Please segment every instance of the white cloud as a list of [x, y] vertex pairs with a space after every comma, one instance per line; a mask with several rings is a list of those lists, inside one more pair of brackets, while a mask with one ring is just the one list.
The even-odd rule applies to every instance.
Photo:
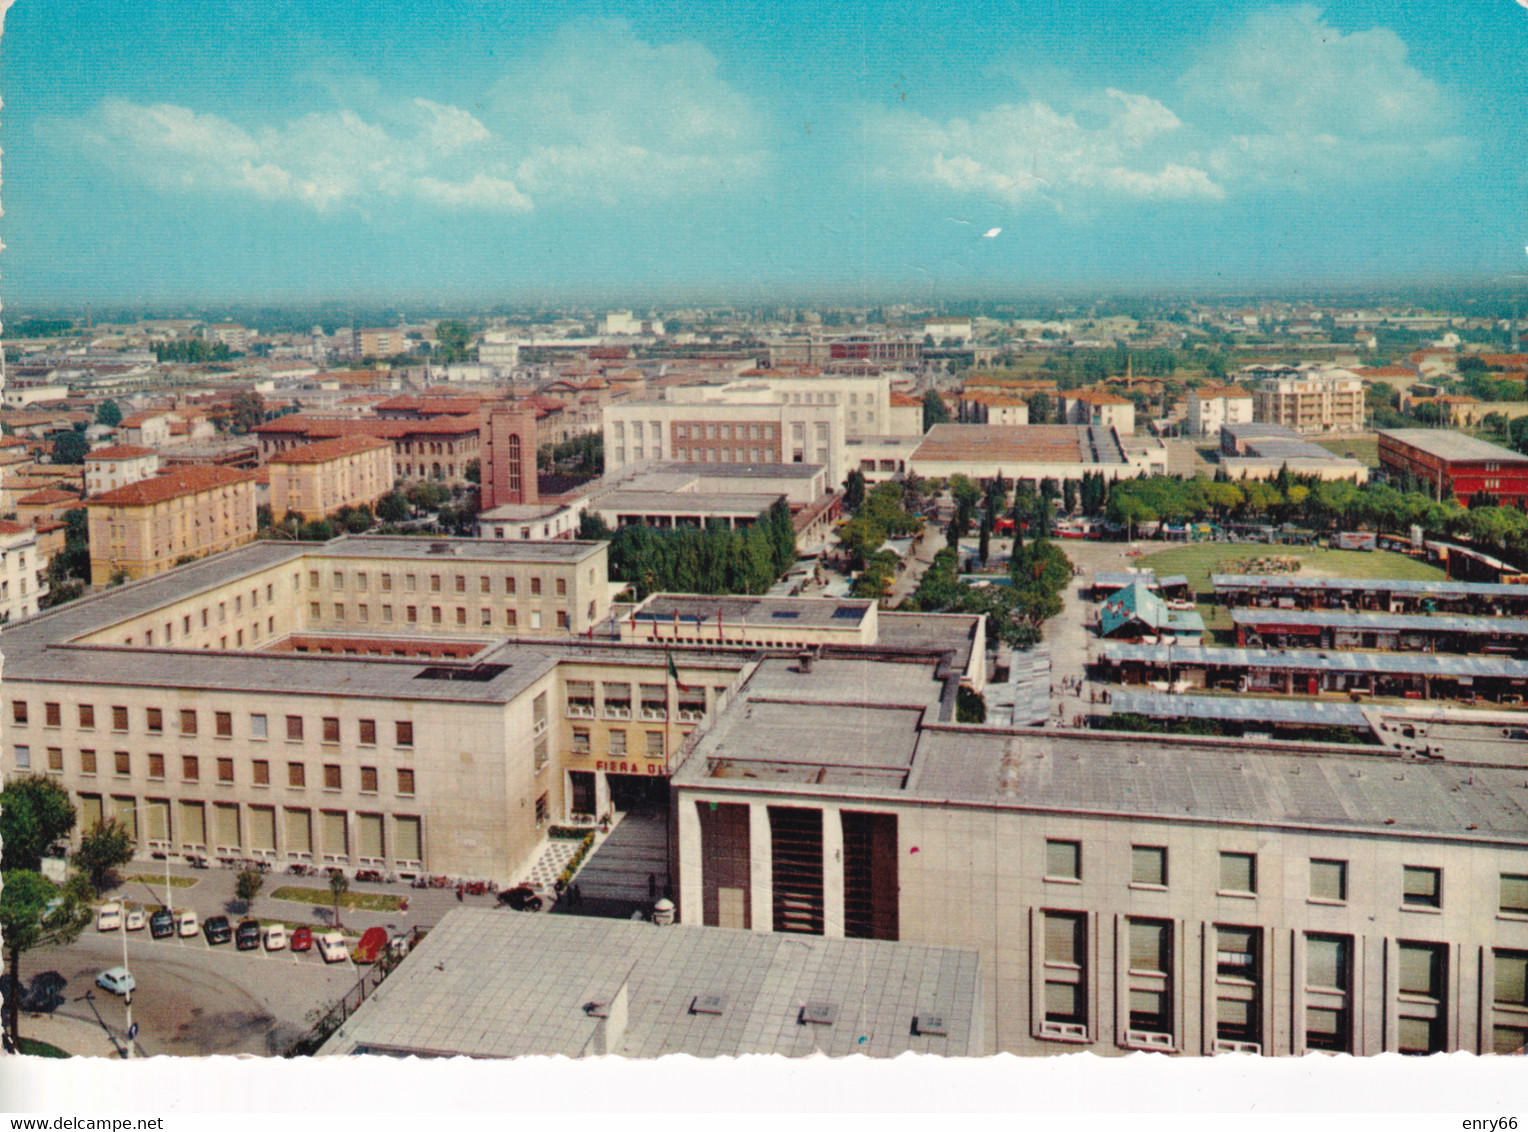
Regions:
[[656, 199], [705, 191], [754, 179], [767, 163], [762, 115], [719, 77], [716, 57], [697, 43], [647, 44], [617, 22], [580, 22], [567, 27], [491, 86], [475, 113], [420, 97], [389, 104], [376, 100], [367, 117], [347, 107], [253, 129], [184, 106], [107, 99], [83, 119], [42, 127], [122, 173], [167, 190], [244, 194], [268, 200], [297, 202], [322, 212], [341, 207], [366, 208], [382, 200], [421, 202], [442, 208], [521, 212], [552, 201]]
[[944, 123], [902, 111], [872, 112], [867, 124], [882, 175], [932, 183], [957, 191], [988, 195], [1010, 205], [1043, 202], [1059, 206], [1077, 199], [1219, 200], [1225, 193], [1206, 170], [1167, 156], [1183, 125], [1169, 108], [1147, 96], [1109, 89], [1066, 112], [1038, 100], [997, 106], [970, 119], [956, 118]]
[[1254, 15], [1229, 39], [1210, 48], [1201, 62], [1182, 76], [1177, 85], [1210, 138], [1208, 164], [1225, 178], [1279, 182], [1295, 188], [1422, 173], [1465, 156], [1470, 143], [1456, 131], [1455, 113], [1441, 88], [1409, 62], [1407, 45], [1392, 31], [1381, 27], [1345, 34], [1326, 23], [1317, 7], [1278, 8]]
[[1013, 206], [1040, 203], [1063, 209], [1112, 201], [1218, 201], [1255, 191], [1337, 188], [1428, 173], [1466, 157], [1471, 145], [1457, 130], [1453, 108], [1441, 88], [1409, 62], [1407, 44], [1385, 27], [1344, 34], [1325, 22], [1318, 8], [1301, 6], [1273, 9], [1251, 16], [1227, 37], [1209, 45], [1175, 84], [1177, 108], [1146, 94], [1111, 89], [1081, 92], [1067, 75], [1040, 84], [1048, 89], [1043, 97], [1001, 103], [972, 116], [938, 121], [900, 109], [871, 111], [866, 122], [879, 175], [988, 197]]

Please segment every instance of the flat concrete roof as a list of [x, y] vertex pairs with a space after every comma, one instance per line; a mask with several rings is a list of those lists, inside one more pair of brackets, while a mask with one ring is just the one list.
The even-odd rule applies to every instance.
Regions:
[[1138, 714], [1156, 718], [1204, 718], [1248, 724], [1273, 723], [1319, 726], [1341, 726], [1368, 729], [1370, 725], [1364, 707], [1350, 702], [1326, 702], [1234, 696], [1183, 695], [1121, 688], [1110, 688], [1108, 708], [1112, 714]]
[[664, 492], [616, 490], [591, 500], [590, 510], [605, 512], [625, 512], [653, 514], [681, 513], [756, 516], [766, 511], [784, 496], [777, 493]]
[[405, 557], [422, 561], [439, 563], [483, 561], [539, 563], [576, 563], [600, 553], [606, 544], [602, 542], [569, 540], [523, 541], [465, 538], [446, 538], [360, 535], [343, 537], [315, 546], [324, 558], [380, 558]]
[[827, 600], [819, 598], [795, 598], [718, 595], [655, 594], [626, 617], [639, 621], [672, 622], [676, 617], [681, 624], [715, 624], [719, 616], [724, 625], [747, 624], [765, 628], [786, 630], [793, 626], [832, 627], [850, 629], [859, 627], [874, 605], [868, 600]]
[[1408, 615], [1330, 610], [1289, 610], [1251, 607], [1234, 609], [1231, 613], [1234, 625], [1308, 626], [1377, 631], [1477, 633], [1482, 635], [1528, 636], [1528, 619], [1466, 616], [1445, 614], [1423, 615]]
[[[596, 1015], [625, 988], [625, 1031], [611, 1036], [610, 1053], [643, 1059], [678, 1053], [707, 1057], [753, 1054], [891, 1057], [906, 1052], [967, 1056], [985, 1053], [980, 1024], [980, 963], [977, 951], [915, 944], [751, 931], [465, 908], [451, 910], [364, 1004], [330, 1038], [319, 1053], [488, 1057], [585, 1055], [605, 1021]], [[834, 1008], [832, 1022], [803, 1022], [803, 1007], [820, 1003]]]
[[1463, 433], [1438, 429], [1390, 429], [1377, 432], [1381, 438], [1387, 437], [1441, 459], [1453, 461], [1491, 461], [1528, 466], [1528, 456]]

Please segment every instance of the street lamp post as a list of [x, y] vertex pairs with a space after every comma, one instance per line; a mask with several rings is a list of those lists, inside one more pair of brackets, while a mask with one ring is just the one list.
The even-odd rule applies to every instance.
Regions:
[[[132, 1000], [135, 986], [131, 984], [131, 972], [129, 967], [127, 941], [126, 910], [124, 901], [119, 929], [122, 939], [122, 967], [129, 977], [130, 985], [124, 996], [128, 1037], [125, 1056], [130, 1059], [134, 1057], [134, 1046], [136, 1031], [132, 1016]], [[171, 893], [170, 855], [167, 847], [165, 853], [165, 910], [172, 910]], [[125, 811], [134, 814], [152, 808], [153, 803], [146, 803]], [[168, 834], [168, 813], [165, 830]]]

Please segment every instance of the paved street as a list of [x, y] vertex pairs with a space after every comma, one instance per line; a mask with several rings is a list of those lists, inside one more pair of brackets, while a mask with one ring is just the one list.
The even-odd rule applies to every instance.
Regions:
[[[1083, 540], [1060, 540], [1056, 542], [1080, 571], [1065, 594], [1065, 605], [1061, 614], [1044, 624], [1045, 639], [1049, 643], [1052, 661], [1052, 714], [1055, 721], [1070, 724], [1076, 716], [1088, 714], [1090, 694], [1103, 689], [1085, 680], [1090, 647], [1095, 639], [1086, 622], [1095, 612], [1082, 592], [1097, 571], [1119, 571], [1132, 568], [1138, 560], [1128, 555], [1131, 543]], [[1074, 690], [1065, 690], [1068, 681], [1080, 681]]]

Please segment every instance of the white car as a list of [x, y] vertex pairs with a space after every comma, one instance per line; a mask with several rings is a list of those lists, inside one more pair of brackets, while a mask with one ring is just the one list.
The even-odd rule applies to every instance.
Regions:
[[97, 977], [95, 985], [116, 995], [127, 995], [136, 989], [135, 977], [125, 967], [116, 966], [101, 972]]
[[287, 933], [283, 924], [271, 924], [265, 926], [262, 933], [264, 946], [266, 951], [275, 951], [284, 950], [287, 946]]
[[176, 928], [178, 936], [184, 938], [195, 937], [199, 931], [199, 924], [197, 913], [193, 910], [187, 909], [176, 912]]
[[131, 908], [126, 911], [123, 924], [125, 931], [138, 931], [146, 928], [147, 918], [143, 908]]
[[113, 900], [101, 905], [98, 911], [96, 925], [98, 931], [111, 931], [118, 930], [122, 925], [122, 904]]
[[330, 932], [316, 937], [315, 943], [320, 955], [326, 963], [342, 962], [349, 958], [349, 953], [343, 935], [338, 932]]

